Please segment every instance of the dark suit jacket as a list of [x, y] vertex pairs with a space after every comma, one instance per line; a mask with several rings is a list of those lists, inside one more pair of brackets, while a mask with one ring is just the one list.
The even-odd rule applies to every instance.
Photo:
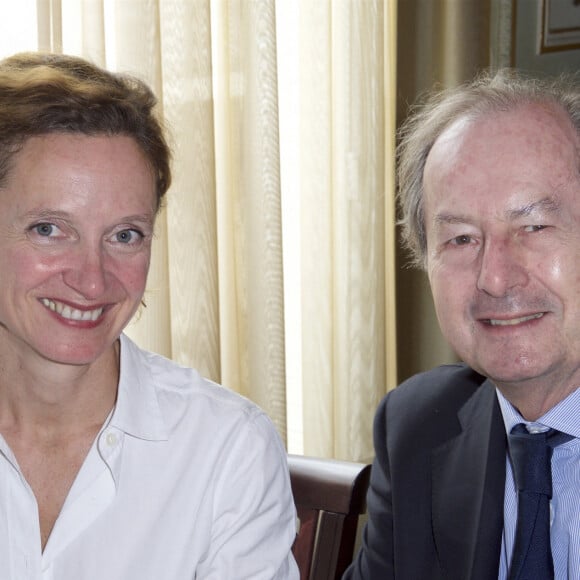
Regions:
[[369, 519], [364, 531], [362, 548], [343, 578], [371, 580], [497, 580], [503, 523], [503, 504], [505, 481], [506, 436], [494, 386], [483, 377], [464, 365], [449, 365], [412, 377], [384, 398], [377, 412], [374, 427], [375, 459], [367, 498]]

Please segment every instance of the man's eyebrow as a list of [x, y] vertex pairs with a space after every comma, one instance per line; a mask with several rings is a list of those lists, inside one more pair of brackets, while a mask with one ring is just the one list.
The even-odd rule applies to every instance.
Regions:
[[[523, 206], [508, 210], [506, 214], [507, 221], [512, 221], [529, 216], [537, 212], [556, 213], [561, 210], [561, 206], [560, 202], [552, 197], [546, 197], [539, 200], [527, 203]], [[433, 219], [434, 224], [438, 225], [472, 224], [474, 219], [466, 215], [444, 212], [435, 215]]]
[[433, 220], [436, 225], [443, 225], [464, 224], [468, 224], [472, 222], [472, 220], [466, 216], [461, 215], [457, 214], [445, 213], [440, 213], [435, 215]]
[[556, 213], [560, 211], [561, 205], [557, 200], [552, 197], [548, 197], [526, 204], [524, 206], [507, 211], [507, 218], [511, 221], [530, 216], [531, 215], [539, 211], [550, 213]]

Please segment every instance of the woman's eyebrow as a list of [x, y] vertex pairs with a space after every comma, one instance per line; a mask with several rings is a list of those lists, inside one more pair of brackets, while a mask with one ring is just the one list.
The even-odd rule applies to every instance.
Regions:
[[47, 208], [40, 208], [36, 209], [33, 209], [23, 214], [23, 217], [29, 219], [66, 219], [70, 217], [69, 213], [65, 211]]

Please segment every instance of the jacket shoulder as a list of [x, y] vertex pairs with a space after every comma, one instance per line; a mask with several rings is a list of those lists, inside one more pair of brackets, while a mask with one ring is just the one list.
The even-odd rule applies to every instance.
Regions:
[[406, 399], [411, 399], [417, 404], [423, 403], [433, 405], [440, 401], [447, 406], [455, 400], [462, 402], [471, 396], [487, 379], [465, 364], [458, 363], [439, 366], [431, 370], [414, 375], [402, 383], [384, 399], [391, 397], [390, 404], [405, 403]]
[[454, 425], [459, 429], [458, 414], [473, 398], [480, 397], [491, 400], [496, 398], [493, 386], [486, 378], [464, 364], [453, 364], [441, 366], [413, 376], [401, 384], [383, 398], [377, 412], [376, 423], [384, 423], [383, 427], [394, 431], [421, 433], [433, 443], [444, 433], [450, 434], [454, 429]]

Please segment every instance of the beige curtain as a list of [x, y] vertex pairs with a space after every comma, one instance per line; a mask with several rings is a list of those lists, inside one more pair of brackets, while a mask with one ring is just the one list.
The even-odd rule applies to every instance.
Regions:
[[[164, 212], [159, 218], [145, 307], [127, 331], [138, 343], [187, 365], [255, 400], [272, 418], [284, 438], [288, 432], [297, 433], [289, 450], [348, 459], [368, 459], [372, 456], [371, 423], [378, 400], [396, 382], [394, 294], [393, 155], [396, 2], [385, 0], [304, 0], [291, 2], [268, 0], [36, 0], [35, 5], [36, 48], [79, 54], [111, 69], [138, 74], [155, 89], [169, 126], [175, 155], [173, 183]], [[298, 70], [295, 106], [281, 119], [279, 86], [289, 72], [278, 64], [289, 53], [295, 54]], [[295, 237], [282, 237], [290, 217], [284, 214], [284, 199], [299, 203]], [[280, 40], [277, 12], [294, 15], [297, 33]], [[296, 155], [284, 156], [279, 126], [293, 127]], [[294, 187], [283, 191], [281, 174], [294, 176]], [[287, 257], [294, 250], [297, 266], [289, 269]], [[298, 405], [298, 413], [288, 414], [288, 400]]]
[[301, 76], [301, 115], [302, 285], [303, 319], [302, 330], [304, 449], [307, 454], [361, 459], [371, 457], [371, 415], [390, 380], [395, 381], [392, 338], [388, 333], [395, 327], [394, 310], [386, 307], [393, 294], [389, 268], [392, 263], [392, 160], [390, 119], [392, 99], [388, 97], [392, 79], [390, 14], [391, 6], [378, 1], [311, 2], [303, 0], [301, 4], [301, 62], [303, 66]]

